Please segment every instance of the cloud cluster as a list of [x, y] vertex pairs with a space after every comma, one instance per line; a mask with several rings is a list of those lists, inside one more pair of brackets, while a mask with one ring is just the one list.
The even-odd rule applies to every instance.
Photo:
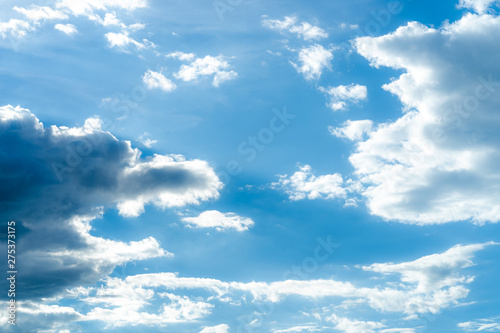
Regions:
[[[110, 27], [119, 28], [121, 32], [109, 32], [105, 34], [109, 47], [116, 48], [122, 51], [126, 51], [130, 47], [141, 49], [154, 47], [156, 46], [145, 38], [140, 43], [130, 36], [130, 32], [136, 31], [144, 28], [145, 24], [135, 23], [128, 25], [124, 24], [116, 15], [115, 11], [118, 10], [130, 12], [148, 6], [148, 2], [144, 0], [131, 0], [123, 1], [107, 0], [103, 1], [87, 0], [80, 1], [64, 0], [53, 1], [52, 6], [41, 6], [33, 4], [29, 8], [16, 6], [11, 9], [22, 16], [22, 18], [13, 18], [6, 22], [0, 22], [0, 35], [3, 38], [11, 37], [16, 39], [24, 37], [29, 32], [35, 31], [48, 22], [55, 21], [64, 22], [82, 16], [104, 27]], [[53, 28], [71, 36], [79, 31], [77, 27], [70, 23], [56, 23]]]
[[[497, 110], [500, 103], [500, 66], [497, 60], [500, 53], [500, 48], [494, 36], [500, 32], [500, 17], [467, 13], [456, 22], [443, 24], [441, 28], [431, 28], [416, 22], [411, 22], [391, 33], [380, 37], [358, 37], [354, 43], [357, 52], [368, 60], [373, 67], [389, 67], [403, 72], [399, 77], [384, 85], [384, 89], [398, 97], [404, 106], [404, 114], [397, 120], [379, 124], [375, 127], [370, 120], [349, 121], [339, 128], [329, 128], [333, 135], [356, 141], [355, 150], [348, 159], [354, 167], [357, 191], [365, 198], [370, 212], [385, 219], [416, 224], [433, 224], [467, 220], [477, 223], [499, 222], [500, 205], [496, 199], [500, 194], [497, 180], [500, 176], [497, 166], [500, 159], [500, 149], [498, 129], [500, 122]], [[360, 86], [353, 85], [346, 87], [339, 87], [328, 90], [334, 98], [330, 105], [335, 109], [343, 107], [342, 98], [360, 99], [366, 97], [366, 90]], [[340, 181], [328, 185], [332, 193], [342, 193], [342, 185]], [[327, 187], [321, 192], [328, 193]], [[310, 182], [300, 182], [309, 186]], [[311, 198], [321, 197], [314, 194]]]
[[345, 198], [348, 191], [347, 187], [350, 186], [350, 182], [344, 182], [343, 178], [339, 173], [318, 176], [314, 175], [311, 166], [307, 165], [299, 166], [299, 171], [296, 171], [292, 176], [284, 175], [280, 175], [278, 182], [272, 183], [272, 188], [284, 190], [291, 200], [316, 199], [326, 199]]
[[400, 77], [385, 85], [384, 89], [398, 96], [408, 111], [398, 120], [379, 125], [366, 141], [358, 143], [350, 159], [356, 173], [365, 185], [364, 195], [372, 213], [387, 219], [422, 224], [451, 222], [470, 219], [478, 223], [498, 222], [500, 207], [495, 199], [500, 193], [495, 180], [500, 175], [496, 166], [500, 153], [497, 128], [500, 124], [500, 120], [497, 116], [497, 108], [500, 102], [500, 85], [497, 81], [500, 77], [500, 67], [497, 60], [500, 50], [493, 36], [495, 31], [500, 32], [500, 16], [466, 14], [462, 19], [438, 29], [429, 28], [414, 21], [383, 37], [363, 37], [356, 40], [356, 50], [376, 67], [384, 66], [405, 70]]
[[[284, 302], [291, 296], [314, 300], [331, 299], [333, 305], [337, 304], [346, 309], [366, 305], [374, 311], [381, 313], [397, 313], [412, 317], [428, 313], [437, 313], [442, 309], [459, 304], [460, 300], [465, 298], [469, 292], [465, 285], [472, 281], [472, 277], [462, 276], [462, 271], [473, 264], [472, 259], [475, 253], [495, 243], [458, 245], [442, 253], [433, 254], [413, 261], [396, 264], [387, 263], [364, 266], [364, 270], [377, 274], [375, 280], [369, 278], [365, 281], [366, 287], [331, 279], [309, 280], [287, 280], [272, 282], [227, 282], [215, 279], [192, 277], [181, 277], [174, 273], [158, 273], [134, 275], [123, 278], [107, 278], [100, 287], [76, 288], [68, 291], [67, 297], [72, 297], [79, 304], [92, 306], [89, 311], [83, 312], [60, 307], [57, 301], [49, 300], [45, 306], [46, 311], [58, 311], [72, 316], [78, 321], [99, 321], [110, 327], [118, 327], [132, 324], [136, 325], [163, 326], [170, 323], [178, 323], [206, 317], [216, 309], [214, 302], [221, 302], [235, 307], [248, 302], [257, 304], [269, 302], [273, 303]], [[354, 320], [331, 312], [325, 319], [334, 325], [334, 329], [346, 332], [414, 332], [413, 328], [388, 328], [386, 322]], [[228, 330], [228, 326], [223, 324], [218, 326], [204, 329], [208, 332], [224, 332]], [[184, 293], [195, 290], [204, 291], [203, 297], [184, 296]], [[316, 326], [309, 325], [300, 329], [290, 329], [281, 331], [315, 331]], [[388, 274], [401, 274], [401, 279], [394, 279]], [[473, 324], [463, 323], [462, 327], [473, 327]], [[362, 283], [363, 279], [358, 279], [358, 284]], [[373, 281], [378, 281], [374, 287]]]
[[326, 94], [329, 99], [329, 103], [327, 104], [333, 111], [346, 110], [348, 103], [357, 103], [367, 98], [367, 90], [366, 86], [355, 84], [351, 84], [347, 86], [342, 85], [335, 87], [326, 87], [328, 88], [321, 87], [318, 89], [322, 92]]
[[[178, 72], [174, 74], [175, 78], [185, 81], [192, 81], [197, 80], [202, 77], [213, 76], [212, 85], [218, 87], [222, 82], [235, 79], [237, 77], [237, 73], [232, 70], [226, 70], [231, 66], [224, 56], [220, 55], [215, 57], [208, 55], [203, 58], [197, 58], [189, 64], [185, 64], [181, 66]], [[179, 59], [192, 59], [188, 57], [184, 56], [179, 57]]]
[[28, 110], [19, 107], [5, 106], [0, 108], [0, 180], [2, 187], [0, 194], [0, 219], [4, 225], [9, 221], [16, 221], [19, 229], [19, 245], [23, 263], [22, 292], [29, 297], [48, 296], [78, 283], [92, 283], [110, 273], [117, 266], [133, 260], [170, 256], [153, 237], [136, 242], [126, 243], [107, 240], [90, 235], [90, 221], [102, 215], [103, 210], [116, 207], [122, 216], [137, 216], [143, 212], [145, 206], [151, 204], [161, 208], [198, 204], [202, 201], [217, 198], [221, 184], [213, 169], [203, 160], [186, 160], [182, 155], [156, 155], [141, 159], [141, 152], [131, 147], [130, 142], [118, 140], [108, 132], [102, 131], [100, 119], [88, 119], [83, 126], [73, 128], [52, 126], [46, 127]]

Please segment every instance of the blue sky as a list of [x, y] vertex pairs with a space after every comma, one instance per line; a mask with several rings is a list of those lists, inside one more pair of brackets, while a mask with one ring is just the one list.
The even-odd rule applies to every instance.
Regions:
[[[499, 246], [499, 136], [500, 75], [498, 37], [500, 31], [499, 2], [495, 0], [397, 1], [261, 1], [46, 0], [42, 1], [3, 1], [0, 16], [0, 197], [2, 229], [7, 229], [7, 221], [16, 221], [17, 325], [10, 325], [7, 311], [0, 313], [2, 332], [338, 332], [355, 333], [476, 332], [500, 332]], [[5, 309], [9, 300], [5, 294], [0, 302]]]

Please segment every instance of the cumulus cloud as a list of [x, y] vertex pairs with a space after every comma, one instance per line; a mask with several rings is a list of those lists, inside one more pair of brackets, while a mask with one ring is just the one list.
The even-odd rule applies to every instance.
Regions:
[[237, 77], [237, 73], [233, 70], [227, 71], [230, 65], [226, 58], [221, 55], [215, 57], [207, 55], [203, 58], [197, 58], [188, 65], [182, 65], [177, 73], [173, 74], [176, 78], [185, 81], [193, 81], [205, 76], [213, 76], [212, 86], [218, 87], [221, 82], [235, 79]]
[[461, 8], [471, 9], [480, 14], [484, 14], [490, 10], [493, 4], [499, 5], [499, 0], [460, 0], [458, 7]]
[[311, 46], [302, 48], [299, 52], [298, 57], [299, 64], [291, 62], [296, 70], [300, 73], [304, 75], [307, 80], [319, 79], [325, 68], [331, 69], [330, 63], [333, 58], [333, 54], [331, 49], [325, 49], [322, 45], [316, 44]]
[[74, 25], [70, 24], [56, 24], [54, 27], [55, 29], [60, 31], [68, 35], [72, 35], [78, 33], [78, 31], [76, 27]]
[[328, 131], [333, 135], [339, 138], [345, 138], [354, 141], [362, 140], [364, 136], [372, 131], [373, 126], [373, 122], [370, 120], [363, 120], [353, 121], [349, 120], [343, 123], [342, 127], [335, 128], [330, 126]]
[[334, 174], [315, 176], [312, 171], [312, 167], [308, 165], [299, 166], [299, 170], [290, 176], [284, 175], [279, 176], [279, 181], [270, 185], [274, 188], [278, 188], [284, 190], [289, 196], [290, 200], [315, 199], [321, 198], [324, 199], [345, 198], [347, 191], [342, 177], [339, 173]]
[[356, 50], [376, 67], [384, 66], [401, 70], [405, 73], [382, 87], [402, 100], [406, 113], [399, 119], [378, 125], [366, 141], [359, 142], [349, 160], [355, 168], [355, 173], [364, 184], [363, 194], [371, 213], [389, 220], [420, 224], [430, 224], [466, 220], [471, 220], [477, 223], [495, 222], [499, 220], [500, 205], [496, 199], [500, 194], [496, 179], [500, 176], [497, 166], [500, 155], [498, 106], [500, 102], [500, 66], [497, 60], [500, 53], [500, 48], [494, 36], [500, 31], [500, 16], [467, 14], [455, 23], [448, 23], [437, 29], [428, 27], [416, 22], [411, 22], [392, 33], [379, 37], [360, 37], [355, 42]]
[[[102, 214], [103, 210], [116, 207], [122, 216], [137, 216], [143, 212], [145, 205], [151, 204], [161, 208], [176, 207], [193, 204], [218, 197], [221, 184], [213, 169], [203, 160], [186, 160], [182, 155], [156, 155], [143, 159], [139, 150], [132, 148], [130, 142], [119, 140], [101, 129], [101, 121], [97, 119], [88, 119], [83, 126], [74, 128], [52, 126], [46, 127], [28, 110], [19, 107], [5, 106], [0, 108], [0, 179], [2, 186], [0, 197], [1, 210], [0, 217], [3, 225], [13, 220], [19, 224], [20, 252], [24, 255], [23, 268], [22, 291], [31, 297], [51, 294], [83, 281], [90, 283], [111, 272], [114, 267], [129, 261], [170, 255], [161, 249], [158, 242], [152, 238], [130, 243], [113, 242], [90, 236], [90, 221]], [[103, 251], [110, 255], [102, 256]]]
[[167, 78], [161, 73], [148, 70], [142, 77], [145, 87], [149, 90], [155, 89], [159, 89], [165, 92], [169, 92], [176, 89], [176, 85], [172, 81]]
[[302, 22], [298, 23], [297, 17], [293, 16], [291, 17], [286, 17], [282, 20], [275, 20], [267, 19], [262, 21], [262, 23], [265, 27], [282, 32], [286, 31], [297, 34], [297, 35], [305, 40], [316, 40], [328, 37], [328, 34], [322, 29], [307, 22]]
[[352, 85], [345, 86], [341, 85], [336, 87], [319, 87], [319, 90], [327, 95], [329, 99], [327, 106], [331, 108], [334, 111], [345, 110], [349, 103], [357, 103], [367, 98], [367, 88], [364, 86], [356, 84], [350, 84]]
[[249, 218], [239, 216], [234, 213], [222, 213], [215, 210], [202, 212], [199, 216], [193, 217], [185, 217], [181, 220], [190, 227], [195, 228], [214, 228], [218, 231], [223, 231], [233, 229], [240, 232], [247, 230], [254, 225], [254, 222]]

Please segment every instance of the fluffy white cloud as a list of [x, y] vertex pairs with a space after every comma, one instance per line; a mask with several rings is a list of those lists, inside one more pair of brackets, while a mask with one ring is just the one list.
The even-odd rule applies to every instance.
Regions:
[[214, 57], [208, 55], [203, 58], [198, 58], [196, 59], [188, 65], [182, 65], [177, 73], [174, 74], [175, 77], [184, 81], [192, 81], [204, 76], [213, 76], [212, 86], [218, 87], [220, 83], [237, 78], [237, 74], [234, 70], [227, 71], [230, 65], [226, 58], [221, 55]]
[[[116, 26], [121, 27], [123, 31], [120, 33], [108, 33], [106, 37], [111, 46], [126, 47], [124, 46], [133, 45], [139, 49], [147, 47], [152, 47], [156, 46], [145, 38], [142, 43], [136, 41], [128, 36], [128, 31], [135, 31], [144, 28], [145, 24], [135, 23], [128, 26], [120, 21], [116, 16], [115, 10], [122, 10], [131, 11], [141, 8], [145, 8], [148, 4], [146, 0], [128, 0], [124, 1], [108, 0], [101, 1], [91, 0], [74, 1], [72, 0], [58, 0], [51, 6], [46, 6], [32, 5], [28, 8], [14, 6], [13, 10], [25, 16], [29, 22], [16, 19], [11, 19], [7, 22], [0, 22], [0, 36], [6, 38], [8, 34], [15, 38], [21, 38], [25, 36], [27, 32], [34, 31], [41, 26], [44, 21], [53, 20], [68, 20], [73, 17], [78, 16], [83, 16], [104, 26]], [[56, 29], [69, 34], [73, 34], [77, 31], [72, 24], [57, 24]]]
[[280, 178], [278, 182], [272, 184], [272, 187], [284, 190], [289, 196], [291, 200], [314, 199], [320, 198], [324, 199], [345, 198], [347, 191], [342, 176], [339, 174], [335, 174], [316, 176], [313, 174], [311, 166], [307, 165], [298, 167], [301, 169], [290, 176], [284, 175], [279, 175]]
[[214, 228], [218, 231], [223, 231], [233, 229], [240, 232], [247, 230], [254, 225], [254, 222], [249, 218], [239, 216], [234, 213], [222, 213], [215, 210], [202, 212], [198, 217], [186, 217], [182, 218], [182, 221], [191, 227], [196, 228]]
[[167, 78], [161, 73], [148, 70], [142, 77], [145, 87], [150, 90], [155, 89], [159, 89], [163, 91], [168, 92], [172, 91], [176, 89], [176, 85], [172, 81]]
[[153, 148], [151, 147], [159, 141], [151, 139], [149, 137], [149, 133], [145, 132], [139, 136], [138, 141], [142, 143], [146, 148]]
[[477, 223], [495, 222], [499, 220], [500, 205], [496, 199], [500, 194], [496, 180], [500, 175], [497, 167], [500, 156], [499, 134], [500, 118], [498, 118], [500, 65], [497, 60], [500, 53], [500, 47], [494, 36], [500, 32], [500, 16], [478, 15], [469, 13], [459, 20], [435, 30], [413, 21], [386, 36], [358, 38], [355, 43], [358, 52], [376, 67], [385, 66], [405, 71], [400, 77], [385, 85], [384, 89], [399, 97], [405, 107], [405, 114], [399, 119], [378, 125], [377, 130], [371, 132], [368, 139], [357, 144], [355, 152], [349, 157], [356, 174], [365, 186], [362, 193], [366, 198], [371, 213], [387, 219], [419, 224], [429, 224], [465, 220], [472, 220]]
[[194, 59], [195, 58], [195, 54], [193, 53], [186, 53], [179, 51], [175, 51], [177, 52], [173, 52], [166, 55], [167, 58], [175, 58], [182, 61], [190, 61]]
[[331, 67], [330, 63], [333, 58], [333, 54], [331, 49], [325, 49], [322, 45], [316, 44], [309, 47], [304, 47], [299, 51], [298, 60], [300, 64], [292, 63], [292, 64], [298, 72], [304, 75], [307, 80], [318, 79], [321, 75], [324, 69], [326, 68], [330, 69]]
[[110, 32], [105, 34], [108, 44], [111, 48], [115, 47], [124, 51], [130, 46], [134, 46], [137, 49], [143, 49], [152, 46], [154, 47], [154, 44], [151, 44], [148, 40], [144, 39], [142, 43], [137, 41], [129, 36], [128, 32], [124, 32], [118, 33]]
[[350, 85], [346, 86], [341, 85], [336, 87], [327, 87], [329, 88], [320, 87], [319, 90], [327, 95], [329, 99], [329, 103], [326, 105], [334, 111], [345, 110], [347, 107], [348, 103], [356, 103], [367, 98], [367, 90], [366, 86], [355, 84]]
[[373, 126], [373, 122], [370, 120], [363, 120], [353, 121], [349, 120], [343, 123], [342, 127], [336, 128], [330, 126], [329, 129], [330, 133], [335, 136], [341, 138], [346, 138], [350, 140], [355, 141], [362, 140], [365, 134], [369, 134], [372, 130]]
[[456, 326], [466, 331], [473, 332], [500, 332], [500, 317], [494, 317], [496, 318], [481, 319], [479, 320], [460, 323]]
[[298, 23], [297, 19], [294, 15], [293, 17], [286, 17], [282, 20], [275, 20], [267, 19], [262, 21], [264, 26], [274, 30], [278, 30], [281, 32], [286, 31], [297, 34], [297, 35], [305, 40], [328, 38], [328, 34], [322, 29], [307, 22], [302, 22]]
[[78, 31], [76, 27], [74, 25], [70, 24], [56, 24], [54, 27], [55, 29], [65, 33], [65, 34], [72, 35], [78, 33]]
[[11, 19], [7, 22], [0, 22], [0, 35], [4, 38], [10, 35], [16, 38], [20, 38], [25, 36], [28, 31], [34, 30], [34, 28], [29, 22], [17, 19]]
[[202, 329], [199, 333], [229, 333], [229, 331], [230, 327], [226, 324], [221, 324], [219, 325], [210, 327], [206, 327]]
[[458, 7], [460, 8], [464, 8], [471, 9], [480, 14], [487, 13], [490, 8], [493, 4], [499, 5], [499, 1], [497, 0], [460, 0]]

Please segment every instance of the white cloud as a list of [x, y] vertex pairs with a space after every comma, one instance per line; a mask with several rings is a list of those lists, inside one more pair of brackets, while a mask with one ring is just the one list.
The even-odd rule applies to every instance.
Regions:
[[[20, 38], [25, 36], [27, 32], [34, 31], [41, 26], [41, 22], [49, 20], [68, 20], [72, 16], [84, 16], [90, 20], [98, 23], [104, 26], [118, 26], [124, 30], [120, 33], [108, 33], [106, 37], [111, 46], [122, 46], [133, 45], [140, 49], [147, 47], [154, 47], [154, 44], [144, 39], [142, 43], [136, 41], [128, 36], [128, 31], [135, 31], [144, 28], [144, 24], [138, 23], [132, 24], [127, 26], [118, 19], [114, 10], [123, 10], [132, 11], [141, 8], [145, 8], [148, 4], [146, 0], [127, 0], [123, 1], [111, 0], [83, 0], [79, 1], [67, 0], [57, 0], [53, 6], [46, 6], [32, 5], [28, 8], [15, 6], [13, 9], [27, 18], [32, 24], [23, 20], [13, 19], [7, 22], [0, 22], [0, 36], [6, 38], [7, 32], [15, 38]], [[74, 26], [70, 24], [63, 25], [59, 23], [55, 28], [68, 34], [75, 33]], [[103, 13], [104, 18], [100, 17]]]
[[15, 19], [11, 19], [7, 22], [0, 22], [0, 35], [5, 38], [10, 35], [16, 38], [20, 38], [25, 36], [28, 31], [34, 30], [34, 27], [29, 24], [31, 23], [21, 20]]
[[334, 329], [347, 333], [357, 333], [361, 332], [366, 333], [374, 333], [379, 331], [377, 330], [386, 326], [380, 322], [367, 321], [351, 320], [347, 318], [343, 317], [339, 317], [335, 315], [333, 315], [327, 319], [332, 322], [336, 325]]
[[61, 20], [65, 20], [69, 18], [64, 12], [54, 9], [50, 7], [42, 6], [32, 5], [30, 9], [15, 6], [13, 9], [18, 12], [26, 16], [29, 20], [37, 22], [43, 20], [52, 20], [56, 19]]
[[152, 148], [152, 146], [158, 142], [157, 140], [153, 140], [149, 138], [149, 133], [145, 132], [139, 136], [138, 141], [142, 143], [146, 148]]
[[176, 89], [176, 85], [172, 81], [167, 78], [161, 73], [148, 70], [142, 77], [145, 87], [149, 90], [155, 89], [159, 89], [163, 91], [168, 92], [172, 91]]
[[326, 49], [322, 46], [316, 43], [315, 45], [301, 49], [299, 52], [298, 58], [300, 65], [292, 62], [292, 64], [300, 74], [301, 72], [307, 80], [318, 79], [321, 75], [325, 68], [331, 69], [330, 63], [333, 58], [333, 54], [331, 49]]
[[70, 24], [56, 24], [54, 27], [55, 29], [65, 33], [65, 34], [72, 35], [78, 33], [78, 31], [76, 27], [74, 25]]
[[147, 7], [148, 3], [146, 0], [82, 0], [78, 1], [68, 0], [59, 0], [56, 4], [56, 8], [62, 9], [70, 11], [72, 15], [78, 16], [83, 15], [91, 18], [96, 16], [95, 11], [108, 11], [113, 8], [116, 9], [121, 9], [131, 11], [141, 8]]
[[373, 122], [370, 120], [363, 120], [353, 121], [349, 120], [343, 123], [342, 127], [337, 128], [329, 127], [329, 130], [331, 134], [339, 138], [346, 138], [352, 141], [362, 140], [365, 134], [369, 134], [372, 130], [373, 126]]
[[329, 317], [326, 320], [331, 322], [335, 324], [334, 329], [346, 333], [387, 333], [391, 332], [398, 333], [415, 333], [415, 329], [411, 328], [387, 328], [386, 324], [380, 322], [368, 321], [354, 320], [344, 317], [340, 317], [334, 314]]
[[498, 5], [500, 1], [496, 0], [460, 0], [458, 7], [461, 8], [471, 9], [480, 14], [483, 14], [489, 11], [490, 7], [494, 4]]
[[460, 323], [457, 326], [462, 329], [469, 332], [500, 332], [500, 317], [493, 318], [481, 319], [479, 320]]
[[195, 54], [193, 53], [186, 53], [179, 51], [175, 51], [177, 52], [173, 52], [166, 55], [167, 58], [175, 58], [182, 61], [190, 61], [194, 59], [195, 58]]
[[238, 74], [234, 71], [226, 71], [230, 66], [226, 58], [221, 55], [214, 57], [208, 55], [203, 58], [198, 58], [188, 65], [182, 65], [177, 73], [174, 74], [175, 77], [184, 81], [192, 81], [204, 76], [213, 76], [212, 86], [218, 87], [221, 82], [235, 79]]
[[222, 213], [215, 210], [202, 212], [198, 217], [186, 217], [182, 218], [182, 221], [191, 227], [196, 228], [214, 228], [218, 231], [224, 231], [228, 230], [233, 229], [240, 232], [247, 230], [254, 225], [254, 222], [249, 218], [239, 216], [234, 213]]
[[344, 198], [347, 192], [345, 186], [342, 176], [339, 174], [322, 175], [317, 177], [312, 173], [312, 169], [309, 165], [300, 166], [300, 170], [289, 176], [281, 174], [278, 182], [272, 184], [273, 187], [283, 189], [289, 196], [291, 200], [314, 199], [325, 199]]
[[[247, 303], [262, 305], [267, 302], [282, 303], [290, 296], [314, 299], [331, 299], [333, 309], [338, 308], [337, 304], [347, 310], [367, 304], [372, 310], [385, 314], [389, 312], [402, 314], [417, 319], [419, 314], [431, 313], [435, 314], [448, 307], [458, 305], [460, 300], [465, 298], [470, 291], [464, 286], [472, 281], [472, 277], [461, 276], [462, 271], [473, 264], [471, 260], [473, 253], [493, 243], [458, 245], [443, 253], [426, 256], [413, 261], [396, 264], [375, 264], [364, 267], [368, 272], [376, 275], [372, 277], [360, 276], [355, 284], [331, 279], [307, 280], [285, 280], [273, 282], [227, 282], [211, 278], [181, 277], [176, 273], [158, 273], [131, 275], [124, 278], [106, 278], [100, 287], [76, 288], [67, 292], [67, 296], [74, 300], [76, 308], [81, 309], [91, 306], [88, 313], [75, 314], [71, 309], [66, 309], [80, 321], [101, 321], [109, 327], [117, 327], [129, 325], [163, 326], [170, 323], [186, 322], [206, 317], [217, 308], [213, 302], [222, 302], [228, 306], [241, 306]], [[414, 333], [414, 328], [388, 328], [386, 320], [381, 322], [356, 320], [331, 314], [331, 310], [323, 308], [323, 318], [336, 325], [334, 329], [346, 332], [371, 332], [384, 333], [395, 332]], [[296, 326], [278, 332], [318, 331], [319, 326], [311, 324]], [[207, 328], [205, 332], [226, 332], [229, 328], [223, 325]], [[183, 296], [184, 292], [193, 295], [194, 290], [203, 291], [203, 297]], [[391, 273], [401, 274], [402, 279], [387, 279]], [[424, 271], [416, 278], [410, 278], [420, 267]], [[425, 289], [419, 286], [423, 280], [430, 281]], [[472, 323], [464, 323], [462, 327], [474, 327]], [[108, 251], [113, 251], [110, 243]], [[49, 306], [54, 301], [47, 300]], [[128, 252], [134, 252], [133, 246]], [[89, 259], [94, 255], [88, 254]]]
[[378, 125], [366, 141], [358, 143], [350, 159], [356, 174], [366, 187], [362, 191], [371, 213], [389, 220], [420, 224], [431, 224], [465, 220], [471, 220], [477, 223], [495, 222], [499, 220], [500, 204], [496, 198], [500, 196], [500, 189], [495, 181], [500, 175], [497, 167], [500, 154], [499, 134], [496, 130], [500, 125], [500, 119], [496, 116], [500, 100], [499, 91], [500, 66], [497, 60], [500, 54], [499, 44], [493, 36], [500, 31], [500, 16], [478, 15], [468, 13], [458, 21], [436, 29], [412, 22], [383, 37], [359, 37], [355, 43], [358, 52], [376, 67], [385, 66], [405, 71], [400, 77], [383, 87], [400, 98], [405, 107], [405, 114], [399, 119]]
[[[106, 39], [107, 39], [110, 48], [116, 47], [120, 49], [124, 50], [129, 46], [134, 46], [138, 49], [143, 49], [147, 47], [147, 44], [138, 42], [134, 39], [130, 37], [129, 36], [127, 32], [117, 33], [110, 32], [105, 34]], [[148, 40], [143, 40], [146, 41]]]
[[229, 333], [229, 331], [230, 327], [226, 324], [221, 324], [219, 325], [210, 327], [206, 327], [202, 329], [199, 333]]
[[322, 29], [307, 22], [302, 22], [298, 23], [296, 17], [286, 17], [282, 20], [271, 20], [267, 19], [262, 22], [264, 26], [274, 30], [278, 30], [281, 32], [286, 31], [297, 34], [297, 35], [305, 40], [328, 38], [328, 34]]
[[285, 329], [273, 330], [273, 333], [284, 333], [303, 332], [320, 332], [324, 329], [323, 328], [316, 326], [307, 326], [303, 325], [305, 326], [296, 326]]
[[[137, 288], [133, 288], [119, 280], [110, 278], [107, 282], [107, 287], [98, 290], [94, 296], [87, 297], [84, 301], [90, 304], [103, 304], [107, 307], [95, 307], [86, 315], [85, 319], [91, 321], [101, 321], [106, 323], [106, 327], [120, 327], [133, 325], [162, 326], [171, 323], [180, 323], [193, 321], [205, 317], [211, 313], [213, 305], [205, 302], [191, 299], [185, 296], [179, 296], [167, 293], [157, 293], [159, 297], [170, 300], [162, 304], [158, 313], [152, 313], [141, 311], [152, 299], [155, 293], [147, 289]], [[115, 308], [108, 308], [112, 304]]]
[[350, 85], [346, 86], [341, 85], [336, 87], [330, 87], [326, 88], [322, 87], [319, 87], [319, 90], [324, 93], [329, 97], [329, 102], [326, 106], [330, 107], [333, 111], [346, 110], [348, 103], [356, 103], [367, 98], [367, 90], [366, 86], [355, 84]]
[[416, 291], [425, 292], [429, 292], [442, 288], [447, 285], [454, 285], [465, 281], [463, 277], [454, 276], [453, 273], [459, 270], [464, 269], [473, 265], [472, 259], [477, 251], [481, 250], [490, 245], [495, 245], [496, 243], [490, 242], [490, 243], [467, 245], [459, 245], [455, 246], [443, 253], [425, 256], [414, 261], [397, 264], [388, 263], [380, 264], [375, 264], [363, 267], [364, 270], [387, 274], [401, 274], [401, 281], [418, 285]]

